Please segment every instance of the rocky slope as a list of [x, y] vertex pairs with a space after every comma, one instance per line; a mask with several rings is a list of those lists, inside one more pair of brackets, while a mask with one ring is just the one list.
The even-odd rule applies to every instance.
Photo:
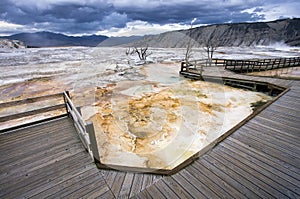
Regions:
[[129, 44], [126, 46], [145, 46], [147, 45], [151, 47], [186, 47], [191, 38], [193, 45], [197, 47], [205, 45], [209, 40], [218, 46], [244, 46], [267, 45], [277, 42], [282, 42], [292, 46], [300, 46], [300, 18], [296, 18], [294, 19], [286, 19], [267, 22], [245, 23], [223, 24], [206, 26], [193, 28], [189, 30], [183, 30], [168, 32], [157, 35], [145, 36], [140, 40]]
[[128, 37], [111, 37], [105, 40], [98, 45], [98, 47], [108, 47], [117, 46], [133, 42], [138, 40], [142, 38], [142, 36], [130, 36]]
[[22, 48], [26, 48], [26, 44], [25, 46], [24, 42], [17, 40], [1, 39], [0, 40], [0, 48], [7, 48], [12, 49], [16, 48], [17, 49]]

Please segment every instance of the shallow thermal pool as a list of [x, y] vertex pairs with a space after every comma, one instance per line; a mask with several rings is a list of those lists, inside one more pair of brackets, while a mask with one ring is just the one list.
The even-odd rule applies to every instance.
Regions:
[[100, 151], [101, 163], [112, 167], [117, 166], [140, 168], [144, 171], [155, 171], [156, 169], [171, 170], [175, 168], [182, 163], [208, 146], [226, 132], [239, 123], [253, 112], [250, 104], [260, 101], [266, 101], [271, 100], [271, 97], [260, 93], [238, 89], [214, 83], [199, 81], [192, 81], [179, 77], [177, 71], [174, 71], [171, 66], [162, 64], [154, 64], [146, 67], [145, 70], [146, 80], [138, 81], [125, 81], [114, 84], [110, 84], [105, 87], [98, 87], [95, 92], [95, 102], [93, 106], [87, 106], [82, 109], [84, 116], [87, 120], [93, 121], [97, 137], [98, 146]]

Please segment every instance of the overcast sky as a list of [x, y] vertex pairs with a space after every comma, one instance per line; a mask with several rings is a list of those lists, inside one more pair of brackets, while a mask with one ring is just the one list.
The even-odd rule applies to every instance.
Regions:
[[234, 22], [244, 22], [267, 21], [283, 18], [291, 18], [300, 17], [300, 0], [191, 0], [0, 0], [0, 35], [8, 35], [21, 32], [26, 32], [49, 31], [71, 35], [81, 35], [100, 34], [110, 36], [124, 36], [135, 35], [156, 34], [172, 30], [184, 29], [189, 27], [192, 20], [196, 19], [193, 26]]

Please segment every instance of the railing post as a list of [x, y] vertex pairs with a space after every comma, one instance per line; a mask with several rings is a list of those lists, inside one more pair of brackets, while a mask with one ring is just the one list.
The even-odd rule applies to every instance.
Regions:
[[93, 123], [91, 122], [87, 122], [86, 129], [87, 133], [89, 134], [90, 142], [90, 148], [92, 152], [94, 159], [95, 162], [100, 162], [100, 159], [98, 147], [95, 133]]
[[66, 112], [69, 118], [70, 114], [70, 112], [69, 112], [67, 104], [68, 104], [68, 99], [67, 101], [66, 96], [70, 97], [69, 91], [65, 91], [64, 93], [63, 91], [63, 96], [66, 110]]
[[81, 107], [79, 106], [77, 106], [76, 109], [81, 116], [82, 116], [81, 109]]

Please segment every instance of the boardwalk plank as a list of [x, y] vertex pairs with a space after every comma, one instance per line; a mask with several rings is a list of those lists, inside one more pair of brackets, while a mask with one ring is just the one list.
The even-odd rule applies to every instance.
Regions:
[[110, 191], [112, 190], [110, 190], [106, 191], [103, 195], [102, 193], [101, 195], [95, 198], [99, 199], [115, 199], [114, 194]]
[[173, 190], [171, 189], [170, 188], [163, 180], [160, 180], [155, 184], [151, 186], [156, 186], [156, 188], [160, 190], [163, 194], [165, 198], [173, 198], [171, 199], [179, 198]]
[[86, 169], [82, 169], [82, 171], [78, 172], [78, 171], [72, 176], [68, 176], [69, 178], [60, 183], [57, 184], [48, 189], [41, 191], [38, 193], [30, 197], [34, 198], [39, 199], [37, 198], [48, 197], [53, 198], [57, 197], [62, 196], [63, 193], [67, 194], [74, 190], [68, 189], [68, 188], [74, 185], [79, 182], [87, 176], [89, 177], [94, 175], [95, 173], [95, 169], [94, 171], [93, 167], [90, 167]]
[[246, 198], [240, 195], [242, 194], [236, 189], [224, 180], [221, 175], [220, 177], [217, 172], [214, 171], [213, 167], [205, 165], [205, 161], [203, 164], [203, 157], [196, 161], [195, 161], [193, 165], [196, 169], [201, 171], [203, 173], [214, 182], [213, 186], [216, 186], [216, 190], [220, 188], [226, 191], [227, 192], [226, 196], [228, 193], [231, 197], [228, 198], [233, 198], [238, 196], [241, 198]]
[[231, 137], [233, 137], [245, 143], [249, 143], [249, 145], [257, 150], [261, 151], [270, 155], [276, 158], [291, 164], [296, 167], [299, 167], [300, 163], [300, 160], [296, 157], [292, 155], [290, 155], [287, 151], [281, 150], [276, 149], [276, 147], [274, 148], [273, 144], [267, 143], [265, 143], [258, 139], [256, 139], [246, 134], [243, 135], [239, 134], [235, 134]]
[[[256, 154], [256, 156], [251, 156], [247, 153], [243, 151], [232, 146], [226, 142], [225, 142], [220, 145], [224, 146], [223, 150], [226, 155], [226, 157], [232, 156], [233, 159], [237, 159], [247, 165], [247, 166], [252, 168], [280, 184], [279, 187], [283, 187], [285, 189], [283, 193], [287, 192], [288, 194], [291, 191], [295, 193], [300, 196], [300, 188], [298, 187], [299, 181], [279, 170], [271, 165], [269, 165], [264, 161], [260, 161]], [[238, 154], [233, 157], [232, 154]]]
[[[299, 134], [298, 130], [294, 128], [290, 128], [285, 126], [283, 126], [277, 123], [275, 119], [275, 121], [267, 120], [263, 119], [265, 118], [260, 118], [258, 119], [256, 118], [248, 122], [250, 123], [259, 124], [263, 126], [266, 126], [267, 128], [274, 129], [274, 131], [279, 131], [283, 134], [294, 138], [295, 139], [299, 139]], [[263, 128], [258, 132], [264, 132], [261, 130], [265, 129]]]
[[234, 144], [230, 146], [234, 146], [237, 147], [242, 151], [246, 151], [254, 156], [261, 161], [262, 161], [277, 168], [282, 172], [286, 173], [288, 175], [293, 177], [297, 179], [300, 179], [300, 169], [295, 167], [294, 167], [288, 163], [287, 163], [268, 154], [264, 153], [261, 151], [257, 150], [242, 142], [238, 140], [231, 137], [229, 137], [228, 140], [230, 140], [229, 144], [233, 143]]
[[[36, 171], [39, 169], [43, 168], [60, 161], [69, 157], [78, 155], [78, 154], [83, 152], [81, 144], [80, 143], [80, 147], [76, 147], [76, 145], [72, 145], [77, 148], [72, 149], [72, 153], [70, 153], [66, 154], [65, 150], [54, 155], [46, 156], [42, 158], [40, 158], [40, 161], [35, 159], [31, 160], [30, 158], [26, 158], [27, 161], [24, 163], [21, 159], [19, 164], [17, 159], [15, 163], [12, 167], [8, 167], [4, 170], [5, 169], [1, 170], [0, 178], [4, 178], [6, 177], [18, 179], [18, 178], [23, 176], [25, 172], [26, 173], [30, 173]], [[4, 183], [7, 181], [3, 180], [0, 184]], [[16, 169], [10, 169], [14, 167]], [[10, 181], [10, 179], [6, 179], [9, 181]], [[25, 163], [28, 162], [27, 164]]]
[[[103, 189], [106, 185], [105, 181], [104, 180], [99, 172], [92, 174], [91, 176], [87, 176], [84, 180], [82, 179], [81, 178], [80, 183], [76, 183], [78, 184], [78, 187], [75, 186], [74, 183], [69, 187], [67, 189], [68, 191], [73, 190], [73, 191], [71, 194], [65, 194], [65, 191], [64, 194], [66, 195], [66, 199], [67, 198], [82, 198], [92, 191], [99, 189]], [[61, 196], [60, 194], [60, 198]]]
[[126, 173], [124, 172], [118, 172], [114, 180], [114, 183], [112, 185], [111, 190], [115, 196], [115, 197], [119, 197], [120, 192], [125, 178]]
[[[101, 176], [89, 155], [85, 150], [75, 132], [75, 128], [69, 118], [61, 118], [58, 120], [44, 123], [23, 129], [16, 130], [11, 133], [1, 134], [0, 147], [11, 147], [10, 144], [15, 147], [14, 142], [9, 141], [10, 139], [22, 140], [18, 143], [25, 143], [26, 147], [22, 146], [16, 146], [21, 149], [16, 149], [16, 156], [12, 156], [12, 161], [10, 166], [5, 168], [6, 172], [0, 174], [0, 198], [35, 197], [40, 198], [50, 194], [56, 194], [61, 196], [62, 190], [64, 194], [74, 192], [80, 189], [73, 184], [76, 178], [81, 175], [85, 182], [79, 180], [80, 187], [86, 191], [79, 192], [84, 195], [94, 191], [93, 189], [101, 187], [105, 189], [109, 189], [103, 180], [104, 184], [100, 186], [98, 180]], [[36, 136], [31, 136], [30, 129], [34, 129], [33, 133], [40, 138], [35, 140]], [[8, 160], [2, 156], [0, 156], [0, 160]], [[91, 178], [86, 178], [89, 171]], [[39, 143], [43, 148], [34, 143]], [[26, 145], [26, 144], [32, 142], [32, 145]], [[17, 155], [19, 151], [22, 156]], [[6, 139], [8, 142], [3, 143]], [[92, 183], [95, 182], [97, 187]], [[53, 135], [57, 133], [58, 136]], [[11, 134], [13, 138], [9, 137]]]
[[257, 133], [257, 131], [252, 128], [248, 126], [244, 126], [243, 128], [247, 133], [244, 134], [244, 136], [247, 136], [252, 139], [255, 140], [259, 141], [260, 143], [264, 143], [264, 144], [277, 150], [277, 151], [281, 151], [285, 153], [287, 153], [291, 156], [297, 157], [299, 154], [298, 150], [297, 152], [298, 147], [293, 144], [292, 145], [288, 145], [287, 143], [282, 141], [279, 139], [274, 138], [274, 136], [269, 136], [268, 134], [264, 133]]
[[200, 191], [193, 186], [190, 181], [187, 180], [179, 173], [174, 175], [173, 174], [172, 178], [177, 181], [178, 185], [179, 183], [181, 187], [187, 191], [185, 192], [187, 192], [194, 198], [206, 198], [206, 196]]
[[[58, 153], [62, 153], [66, 154], [70, 153], [74, 153], [76, 149], [82, 149], [82, 145], [80, 142], [79, 144], [77, 139], [72, 139], [68, 138], [70, 139], [63, 139], [63, 141], [56, 145], [52, 145], [45, 147], [41, 148], [44, 150], [40, 150], [29, 152], [24, 152], [22, 155], [10, 156], [10, 160], [6, 157], [2, 157], [2, 154], [0, 157], [3, 161], [0, 165], [1, 166], [0, 170], [7, 169], [5, 168], [10, 167], [26, 165], [33, 162], [31, 161], [40, 161], [40, 160], [51, 156], [55, 156]], [[19, 151], [20, 150], [26, 151], [26, 148], [20, 147]]]
[[188, 182], [196, 188], [199, 192], [203, 193], [204, 196], [208, 198], [216, 198], [221, 197], [219, 196], [211, 190], [209, 188], [206, 184], [201, 181], [201, 178], [199, 178], [197, 179], [193, 174], [188, 171], [188, 169], [183, 169], [185, 170], [180, 171], [180, 175], [184, 177], [187, 182]]
[[166, 177], [161, 180], [163, 180], [165, 184], [167, 184], [170, 189], [174, 191], [178, 197], [183, 199], [187, 198], [191, 198], [192, 197], [188, 192], [184, 190], [182, 186], [171, 177]]
[[218, 195], [218, 197], [227, 198], [231, 198], [233, 197], [229, 194], [231, 193], [226, 192], [226, 190], [224, 190], [222, 186], [220, 186], [218, 181], [216, 181], [214, 182], [215, 177], [209, 174], [211, 173], [208, 173], [197, 168], [196, 164], [192, 164], [192, 165], [187, 168], [187, 169], [195, 178], [200, 180], [201, 179], [206, 186], [216, 194]]
[[134, 196], [136, 194], [142, 190], [143, 178], [143, 176], [145, 175], [141, 174], [136, 173], [134, 176], [134, 178], [132, 184], [130, 195], [130, 198]]
[[128, 173], [130, 172], [126, 173], [126, 175], [120, 191], [119, 196], [124, 198], [124, 197], [128, 198], [129, 197], [132, 185], [134, 176], [134, 173]]
[[156, 199], [157, 198], [166, 198], [160, 191], [156, 186], [152, 185], [150, 186], [146, 189], [145, 190], [151, 197], [152, 198]]
[[205, 164], [206, 167], [208, 167], [212, 168], [214, 172], [227, 182], [229, 184], [237, 190], [238, 190], [239, 193], [233, 197], [237, 198], [246, 198], [256, 195], [250, 189], [248, 186], [251, 186], [251, 184], [246, 184], [246, 186], [244, 184], [241, 184], [241, 180], [242, 176], [238, 175], [235, 171], [236, 170], [232, 170], [226, 166], [229, 166], [220, 162], [213, 157], [215, 156], [207, 156], [200, 162], [204, 164]]
[[261, 124], [262, 123], [256, 123], [248, 122], [247, 127], [247, 128], [252, 129], [252, 130], [258, 132], [256, 133], [261, 132], [261, 129], [263, 129], [265, 130], [261, 133], [258, 134], [266, 134], [280, 140], [284, 142], [286, 142], [286, 144], [291, 144], [297, 146], [295, 147], [299, 147], [300, 145], [300, 143], [296, 140], [299, 140], [300, 142], [300, 138], [298, 138], [292, 135], [288, 132], [283, 132], [275, 129], [269, 126]]

